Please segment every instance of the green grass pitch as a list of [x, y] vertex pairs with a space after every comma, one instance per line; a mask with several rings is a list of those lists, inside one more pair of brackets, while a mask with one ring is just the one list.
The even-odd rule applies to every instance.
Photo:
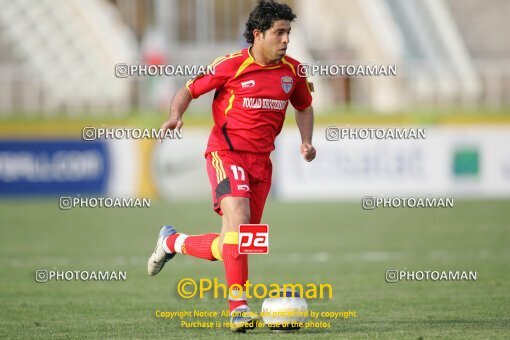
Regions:
[[[330, 283], [333, 287], [333, 299], [309, 300], [309, 309], [316, 311], [356, 311], [357, 318], [329, 320], [331, 328], [302, 329], [296, 335], [305, 338], [402, 338], [406, 339], [449, 338], [510, 338], [510, 201], [456, 201], [453, 209], [382, 209], [364, 212], [359, 203], [332, 202], [324, 203], [294, 203], [268, 202], [264, 219], [270, 226], [270, 254], [250, 257], [250, 281], [256, 282]], [[154, 203], [148, 209], [87, 209], [59, 210], [57, 199], [4, 201], [0, 201], [0, 298], [0, 338], [119, 338], [242, 338], [294, 338], [296, 334], [274, 334], [264, 327], [243, 335], [234, 335], [227, 329], [182, 329], [178, 319], [157, 319], [154, 311], [225, 310], [226, 302], [220, 299], [181, 299], [176, 292], [177, 281], [185, 277], [224, 279], [222, 263], [205, 261], [179, 255], [155, 278], [146, 275], [146, 259], [153, 249], [159, 226], [170, 223], [189, 235], [219, 230], [219, 218], [211, 211], [209, 203]], [[35, 283], [34, 276], [35, 269], [80, 270], [127, 270], [127, 280], [123, 282], [61, 282]], [[477, 281], [445, 282], [433, 281], [385, 283], [385, 271], [392, 268], [414, 270], [477, 270]], [[258, 312], [263, 301], [253, 300], [250, 305]]]

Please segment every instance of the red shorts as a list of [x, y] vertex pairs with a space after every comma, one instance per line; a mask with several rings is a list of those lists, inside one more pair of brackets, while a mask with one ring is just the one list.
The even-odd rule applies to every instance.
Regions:
[[263, 154], [223, 150], [223, 151], [210, 152], [206, 155], [208, 176], [212, 187], [212, 192], [214, 209], [218, 214], [223, 215], [220, 206], [221, 199], [228, 196], [237, 197], [246, 197], [250, 199], [250, 223], [255, 224], [260, 223], [264, 207], [271, 185], [272, 169], [272, 165], [269, 154]]

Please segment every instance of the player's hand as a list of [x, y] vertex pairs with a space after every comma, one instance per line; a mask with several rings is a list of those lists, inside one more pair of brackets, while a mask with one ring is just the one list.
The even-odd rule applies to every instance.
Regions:
[[[171, 130], [177, 129], [178, 130], [182, 128], [183, 124], [182, 120], [178, 119], [169, 119], [163, 123], [160, 129], [162, 130], [162, 134], [164, 135], [166, 131], [166, 130], [170, 129]], [[162, 139], [160, 139], [159, 142], [162, 143]]]
[[300, 148], [300, 152], [302, 155], [305, 161], [309, 162], [313, 160], [316, 156], [316, 150], [311, 144], [307, 143], [303, 143]]

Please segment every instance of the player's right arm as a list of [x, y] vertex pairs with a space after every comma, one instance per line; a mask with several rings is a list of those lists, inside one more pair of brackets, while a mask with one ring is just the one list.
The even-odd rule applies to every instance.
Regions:
[[172, 100], [171, 105], [169, 119], [162, 124], [161, 129], [163, 133], [168, 129], [172, 130], [181, 128], [183, 124], [182, 119], [183, 115], [190, 103], [192, 99], [191, 95], [187, 87], [183, 87], [177, 92]]
[[172, 130], [181, 128], [183, 124], [182, 120], [182, 116], [192, 100], [197, 98], [203, 94], [215, 89], [217, 89], [224, 85], [228, 78], [231, 72], [228, 66], [224, 61], [233, 58], [230, 56], [217, 58], [210, 66], [214, 67], [214, 72], [209, 72], [203, 73], [192, 79], [187, 82], [185, 87], [181, 88], [176, 94], [172, 100], [169, 119], [162, 124], [161, 128], [164, 132], [168, 129]]

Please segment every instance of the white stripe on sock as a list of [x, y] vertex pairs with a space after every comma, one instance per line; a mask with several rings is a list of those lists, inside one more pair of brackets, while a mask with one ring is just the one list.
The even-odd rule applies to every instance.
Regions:
[[176, 253], [181, 253], [182, 255], [182, 246], [185, 240], [188, 236], [189, 235], [184, 234], [180, 234], [176, 239], [174, 244], [174, 248]]
[[168, 247], [167, 245], [167, 241], [168, 235], [163, 241], [163, 247], [164, 251], [168, 254], [171, 254], [172, 253]]

